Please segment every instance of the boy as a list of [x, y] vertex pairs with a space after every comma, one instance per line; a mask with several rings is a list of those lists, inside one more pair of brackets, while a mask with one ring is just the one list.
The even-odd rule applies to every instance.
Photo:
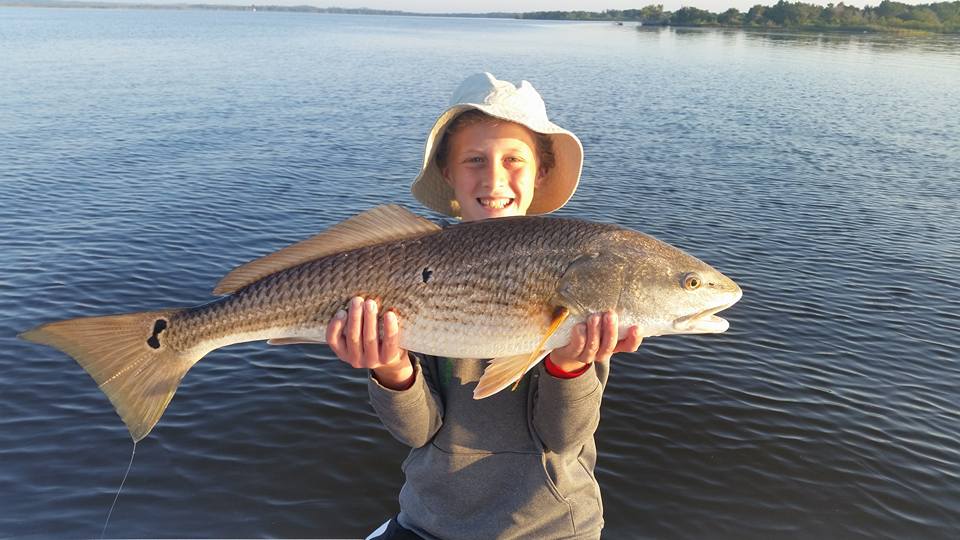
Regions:
[[[620, 339], [616, 312], [595, 314], [575, 329], [570, 344], [549, 354], [540, 366], [526, 375], [516, 392], [504, 391], [479, 401], [472, 398], [472, 389], [484, 369], [485, 360], [447, 359], [413, 354], [399, 348], [400, 320], [388, 308], [382, 315], [375, 301], [353, 298], [348, 309], [339, 313], [328, 326], [326, 341], [341, 360], [356, 368], [371, 369], [369, 392], [374, 409], [393, 436], [413, 449], [402, 466], [407, 479], [400, 493], [401, 512], [369, 538], [485, 539], [494, 538], [599, 538], [603, 523], [600, 491], [593, 474], [596, 455], [594, 438], [603, 390], [609, 371], [609, 359], [614, 352], [636, 351], [642, 341], [635, 327]], [[540, 94], [524, 80], [519, 87], [484, 73], [468, 77], [453, 94], [453, 104], [436, 121], [427, 141], [423, 166], [412, 187], [413, 195], [431, 209], [468, 221], [553, 212], [563, 206], [576, 190], [582, 165], [582, 145], [572, 133], [549, 121]]]

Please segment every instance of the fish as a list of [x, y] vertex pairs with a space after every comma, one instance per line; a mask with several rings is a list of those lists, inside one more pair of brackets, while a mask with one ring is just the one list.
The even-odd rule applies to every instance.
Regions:
[[672, 334], [721, 333], [730, 325], [715, 314], [737, 303], [743, 292], [734, 281], [684, 251], [643, 233], [615, 225], [561, 217], [519, 216], [440, 226], [397, 205], [377, 206], [335, 225], [317, 235], [247, 263], [228, 273], [212, 291], [220, 298], [192, 307], [70, 319], [43, 324], [19, 335], [28, 341], [53, 347], [74, 358], [106, 394], [136, 443], [146, 437], [159, 421], [189, 369], [211, 351], [237, 343], [266, 340], [269, 344], [324, 343], [328, 322], [356, 296], [372, 299], [397, 314], [401, 327], [398, 344], [404, 349], [441, 357], [491, 359], [474, 391], [474, 398], [483, 399], [517, 382], [551, 350], [569, 343], [574, 327], [593, 313], [616, 310], [621, 332], [638, 325], [642, 337]]

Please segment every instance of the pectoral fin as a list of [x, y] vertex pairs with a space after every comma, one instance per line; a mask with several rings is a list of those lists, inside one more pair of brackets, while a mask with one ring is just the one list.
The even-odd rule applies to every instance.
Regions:
[[527, 354], [498, 358], [491, 360], [477, 384], [473, 394], [474, 399], [482, 399], [490, 396], [507, 387], [512, 383], [517, 382], [545, 356], [548, 351], [539, 351], [533, 354]]
[[482, 399], [498, 392], [512, 383], [515, 383], [512, 390], [516, 390], [522, 377], [550, 352], [542, 349], [544, 345], [571, 313], [567, 308], [559, 307], [556, 312], [553, 321], [533, 353], [493, 359], [485, 370], [474, 390], [474, 399]]

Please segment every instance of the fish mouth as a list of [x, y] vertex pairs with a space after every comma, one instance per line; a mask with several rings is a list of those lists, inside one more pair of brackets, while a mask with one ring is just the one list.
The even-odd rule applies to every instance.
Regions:
[[673, 329], [678, 333], [721, 333], [726, 331], [729, 327], [729, 323], [727, 320], [717, 316], [715, 314], [728, 308], [735, 304], [741, 298], [742, 292], [739, 287], [731, 300], [720, 305], [708, 308], [690, 315], [678, 318], [673, 323]]

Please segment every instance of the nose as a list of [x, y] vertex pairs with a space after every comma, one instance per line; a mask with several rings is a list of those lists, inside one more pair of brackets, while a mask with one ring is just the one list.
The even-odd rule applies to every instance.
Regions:
[[486, 169], [483, 180], [484, 187], [496, 188], [501, 185], [504, 185], [508, 183], [508, 172], [502, 163], [496, 160], [491, 160], [490, 166]]

